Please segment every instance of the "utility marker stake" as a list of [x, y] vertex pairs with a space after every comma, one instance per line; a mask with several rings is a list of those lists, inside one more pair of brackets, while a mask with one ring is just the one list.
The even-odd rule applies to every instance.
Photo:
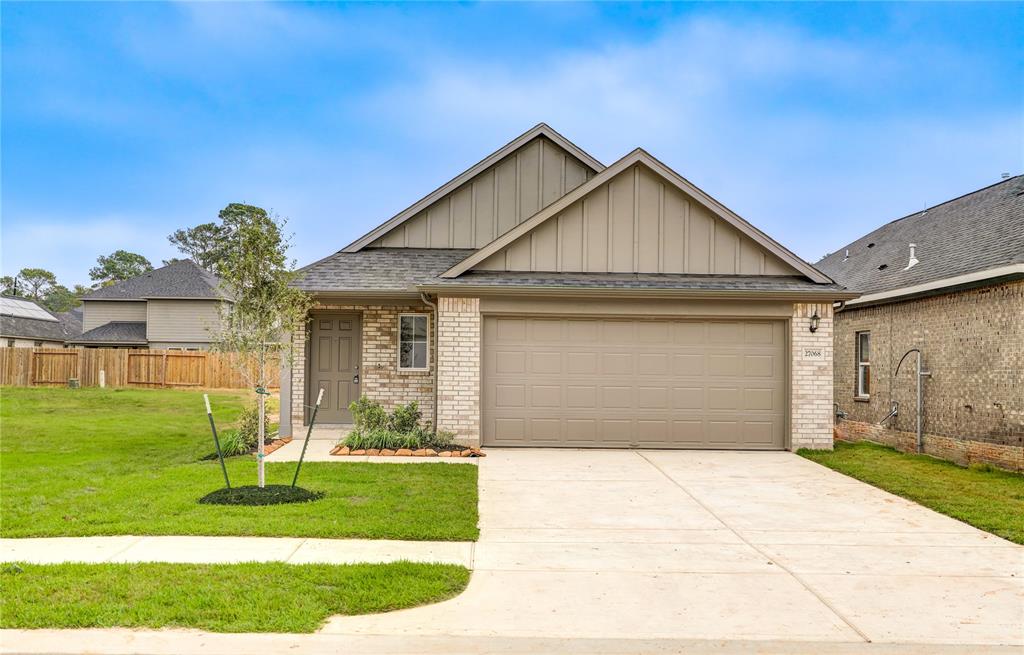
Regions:
[[222, 452], [213, 417], [209, 399], [207, 394], [203, 394], [206, 409], [214, 439], [216, 451], [224, 477], [227, 489], [231, 488]]
[[293, 479], [292, 487], [295, 487], [308, 445], [313, 427], [315, 422], [317, 413], [323, 397], [324, 390], [322, 387], [319, 391], [305, 439], [304, 443]]

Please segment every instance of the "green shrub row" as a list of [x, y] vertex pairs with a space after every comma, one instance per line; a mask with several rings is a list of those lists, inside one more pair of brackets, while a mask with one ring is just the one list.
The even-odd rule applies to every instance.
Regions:
[[378, 402], [369, 400], [365, 395], [349, 405], [353, 418], [354, 428], [345, 438], [342, 443], [352, 449], [396, 449], [445, 448], [452, 444], [455, 433], [432, 430], [429, 423], [425, 426], [421, 425], [422, 414], [416, 401], [395, 407], [390, 414]]

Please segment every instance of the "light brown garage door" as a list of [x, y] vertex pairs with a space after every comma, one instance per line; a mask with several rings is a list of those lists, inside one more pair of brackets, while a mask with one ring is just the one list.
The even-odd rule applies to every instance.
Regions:
[[484, 319], [483, 364], [483, 443], [494, 446], [517, 446], [784, 449], [786, 424], [786, 370], [784, 322], [748, 320], [696, 320], [518, 317], [490, 316]]

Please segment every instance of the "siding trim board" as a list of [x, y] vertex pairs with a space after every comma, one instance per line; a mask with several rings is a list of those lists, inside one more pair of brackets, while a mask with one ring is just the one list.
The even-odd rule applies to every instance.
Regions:
[[[511, 254], [519, 239], [529, 235], [546, 221], [562, 214], [573, 205], [603, 187], [607, 186], [608, 256], [606, 271], [618, 271], [622, 264], [613, 245], [617, 241], [612, 232], [616, 212], [622, 209], [621, 203], [617, 205], [615, 199], [620, 193], [632, 194], [632, 198], [623, 199], [637, 211], [639, 178], [643, 167], [690, 198], [712, 215], [709, 227], [710, 251], [709, 272], [717, 272], [715, 264], [717, 246], [722, 245], [715, 236], [719, 226], [719, 219], [729, 227], [724, 236], [738, 241], [739, 234], [744, 236], [785, 264], [781, 270], [768, 271], [766, 267], [761, 274], [782, 273], [787, 265], [818, 284], [829, 284], [832, 280], [673, 171], [648, 153], [638, 148], [575, 189], [494, 240], [442, 274], [442, 278], [454, 278], [485, 263], [488, 259], [504, 250]], [[632, 166], [639, 166], [633, 173], [633, 183], [621, 189], [616, 188], [619, 176], [630, 171]], [[638, 221], [634, 212], [633, 269], [638, 259]], [[738, 260], [742, 243], [734, 243], [731, 252], [724, 253], [733, 267]], [[692, 217], [687, 215], [685, 224], [692, 230]], [[694, 270], [693, 262], [688, 262], [686, 266]]]

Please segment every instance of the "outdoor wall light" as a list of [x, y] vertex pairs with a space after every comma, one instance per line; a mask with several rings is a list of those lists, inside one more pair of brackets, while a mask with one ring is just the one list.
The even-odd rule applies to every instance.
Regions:
[[816, 332], [819, 326], [820, 317], [816, 311], [810, 318], [809, 331], [812, 333]]

